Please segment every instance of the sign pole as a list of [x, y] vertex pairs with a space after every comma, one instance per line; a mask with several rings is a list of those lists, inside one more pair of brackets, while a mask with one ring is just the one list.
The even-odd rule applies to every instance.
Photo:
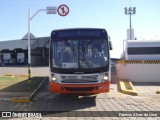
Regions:
[[30, 32], [30, 23], [33, 18], [41, 11], [46, 11], [48, 15], [49, 14], [56, 14], [56, 9], [58, 12], [58, 13], [60, 16], [64, 16], [68, 15], [69, 11], [69, 7], [63, 4], [59, 6], [58, 9], [58, 11], [57, 8], [58, 7], [54, 7], [52, 6], [48, 7], [45, 9], [40, 9], [36, 11], [38, 12], [35, 12], [31, 17], [30, 12], [30, 8], [28, 11], [28, 80], [30, 81], [28, 81], [30, 84], [31, 74], [31, 47]]
[[31, 40], [30, 35], [30, 23], [33, 18], [41, 11], [46, 11], [48, 15], [49, 14], [56, 14], [56, 10], [57, 8], [52, 6], [51, 7], [47, 7], [47, 9], [40, 9], [35, 12], [31, 17], [30, 12], [30, 8], [28, 11], [28, 80], [30, 81], [28, 81], [30, 84], [31, 76], [31, 42], [30, 38]]
[[30, 8], [28, 11], [28, 76], [29, 82], [30, 84], [31, 74], [31, 48], [30, 44], [31, 46], [30, 41]]

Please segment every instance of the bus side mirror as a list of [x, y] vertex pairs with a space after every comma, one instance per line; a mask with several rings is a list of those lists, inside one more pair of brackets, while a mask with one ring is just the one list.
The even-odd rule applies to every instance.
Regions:
[[110, 50], [113, 50], [112, 43], [110, 40], [109, 43]]

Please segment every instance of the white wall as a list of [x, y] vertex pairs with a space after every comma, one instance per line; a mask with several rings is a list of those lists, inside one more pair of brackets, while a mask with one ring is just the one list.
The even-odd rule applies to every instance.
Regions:
[[160, 82], [160, 64], [125, 64], [119, 63], [121, 64], [116, 64], [117, 75], [118, 75], [119, 80], [122, 79], [128, 79], [133, 82]]

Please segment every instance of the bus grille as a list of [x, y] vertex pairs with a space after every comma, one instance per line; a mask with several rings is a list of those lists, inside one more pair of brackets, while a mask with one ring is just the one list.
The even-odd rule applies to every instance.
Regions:
[[94, 87], [81, 87], [77, 88], [76, 86], [76, 88], [72, 87], [64, 87], [64, 89], [66, 89], [68, 91], [79, 91], [77, 92], [84, 91], [92, 91], [96, 88]]
[[97, 80], [98, 76], [99, 75], [93, 75], [89, 76], [82, 76], [79, 78], [76, 76], [61, 76], [62, 80], [61, 82], [64, 83], [94, 83], [98, 82], [98, 78]]

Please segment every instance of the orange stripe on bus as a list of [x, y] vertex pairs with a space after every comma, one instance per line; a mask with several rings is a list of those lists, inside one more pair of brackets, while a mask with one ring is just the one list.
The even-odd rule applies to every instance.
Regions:
[[[50, 92], [55, 93], [98, 93], [109, 92], [110, 88], [110, 81], [105, 82], [96, 84], [77, 84], [79, 85], [75, 84], [61, 84], [50, 82]], [[75, 90], [74, 92], [74, 89], [83, 89], [79, 91], [77, 91]], [[66, 88], [72, 89], [73, 89], [73, 90], [69, 90]], [[89, 88], [91, 90], [85, 90]], [[93, 90], [91, 89], [93, 86]], [[82, 90], [85, 89], [84, 91]]]

